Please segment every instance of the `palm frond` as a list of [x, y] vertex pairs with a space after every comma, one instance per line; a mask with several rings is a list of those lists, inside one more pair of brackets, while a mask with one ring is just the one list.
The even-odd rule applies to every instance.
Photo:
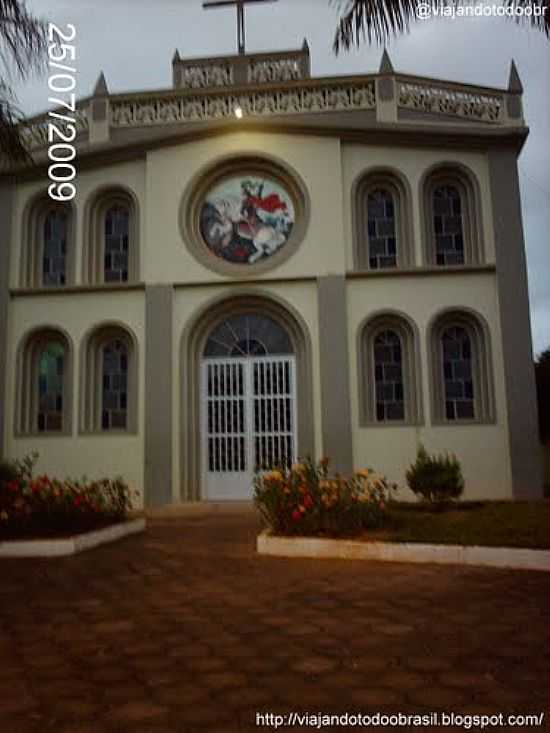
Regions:
[[14, 102], [14, 95], [12, 89], [4, 82], [0, 81], [0, 161], [5, 160], [10, 163], [21, 164], [32, 162], [32, 158], [25, 145], [21, 133], [21, 123], [23, 119], [23, 115]]
[[[416, 13], [421, 5], [424, 11], [427, 5], [433, 11], [438, 11], [445, 7], [456, 4], [455, 0], [329, 0], [339, 8], [340, 17], [333, 44], [333, 50], [337, 55], [342, 50], [348, 50], [353, 46], [358, 46], [365, 41], [383, 44], [393, 35], [397, 35], [409, 31], [411, 23], [427, 17], [426, 13]], [[531, 9], [531, 12], [520, 15], [511, 14], [506, 16], [521, 22], [526, 22], [550, 36], [550, 0], [502, 0], [505, 6], [513, 8]], [[470, 5], [473, 0], [463, 0], [462, 5]], [[431, 17], [437, 17], [438, 12], [431, 12]]]
[[506, 7], [511, 8], [515, 11], [521, 9], [525, 12], [514, 16], [517, 22], [522, 24], [526, 23], [542, 31], [548, 37], [550, 37], [550, 0], [506, 0]]
[[44, 21], [35, 17], [27, 10], [24, 0], [0, 0], [0, 59], [6, 72], [14, 68], [17, 74], [24, 79], [33, 71], [42, 69], [47, 61], [46, 51], [47, 47], [47, 27]]

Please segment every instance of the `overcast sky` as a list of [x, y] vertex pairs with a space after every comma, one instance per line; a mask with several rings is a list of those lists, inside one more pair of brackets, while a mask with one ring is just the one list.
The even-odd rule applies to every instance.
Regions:
[[[433, 20], [416, 23], [409, 34], [390, 41], [388, 48], [396, 71], [499, 87], [506, 87], [511, 57], [515, 59], [524, 87], [524, 111], [531, 133], [519, 160], [520, 179], [528, 264], [534, 347], [536, 354], [550, 345], [550, 41], [540, 33], [501, 18], [468, 18], [459, 20]], [[27, 5], [38, 14], [60, 24], [72, 22], [77, 28], [78, 66], [78, 96], [89, 96], [101, 69], [105, 72], [109, 89], [114, 92], [171, 86], [171, 56], [177, 47], [182, 56], [218, 55], [235, 51], [235, 11], [231, 9], [203, 11], [202, 0], [27, 0]], [[249, 7], [247, 11], [247, 51], [280, 50], [299, 47], [305, 36], [310, 44], [313, 75], [325, 75], [372, 72], [378, 68], [381, 51], [380, 47], [364, 45], [360, 50], [334, 57], [331, 47], [337, 16], [336, 6], [327, 0], [280, 0], [276, 3]], [[48, 109], [48, 91], [44, 78], [16, 86], [21, 108], [29, 115]]]

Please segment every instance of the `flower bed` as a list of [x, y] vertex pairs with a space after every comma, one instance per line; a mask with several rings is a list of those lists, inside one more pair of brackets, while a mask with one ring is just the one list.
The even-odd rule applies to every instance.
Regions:
[[32, 473], [33, 459], [3, 467], [3, 478], [0, 482], [0, 540], [69, 536], [101, 528], [126, 520], [132, 505], [132, 493], [127, 485], [121, 478], [87, 481], [61, 480], [44, 475], [34, 477]]
[[279, 469], [257, 474], [254, 481], [254, 500], [267, 527], [276, 535], [295, 536], [343, 536], [356, 534], [363, 530], [381, 526], [384, 520], [391, 491], [394, 487], [382, 476], [369, 469], [361, 470], [348, 477], [338, 475], [330, 476], [328, 459], [323, 459], [316, 465], [310, 459], [294, 465], [289, 469]]

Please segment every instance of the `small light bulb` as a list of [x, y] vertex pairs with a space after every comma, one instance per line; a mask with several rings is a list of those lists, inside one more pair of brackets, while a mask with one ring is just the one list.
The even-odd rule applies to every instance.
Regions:
[[242, 119], [243, 115], [243, 111], [241, 107], [240, 106], [236, 106], [234, 112], [237, 119]]

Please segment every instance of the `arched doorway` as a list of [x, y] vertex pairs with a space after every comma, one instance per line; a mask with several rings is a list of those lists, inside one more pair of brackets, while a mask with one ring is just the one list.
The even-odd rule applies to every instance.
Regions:
[[203, 496], [208, 500], [239, 499], [251, 499], [253, 472], [279, 465], [291, 465], [297, 454], [296, 356], [292, 340], [286, 329], [278, 320], [262, 312], [249, 311], [230, 315], [218, 321], [209, 333], [202, 353], [201, 372], [201, 429]]

